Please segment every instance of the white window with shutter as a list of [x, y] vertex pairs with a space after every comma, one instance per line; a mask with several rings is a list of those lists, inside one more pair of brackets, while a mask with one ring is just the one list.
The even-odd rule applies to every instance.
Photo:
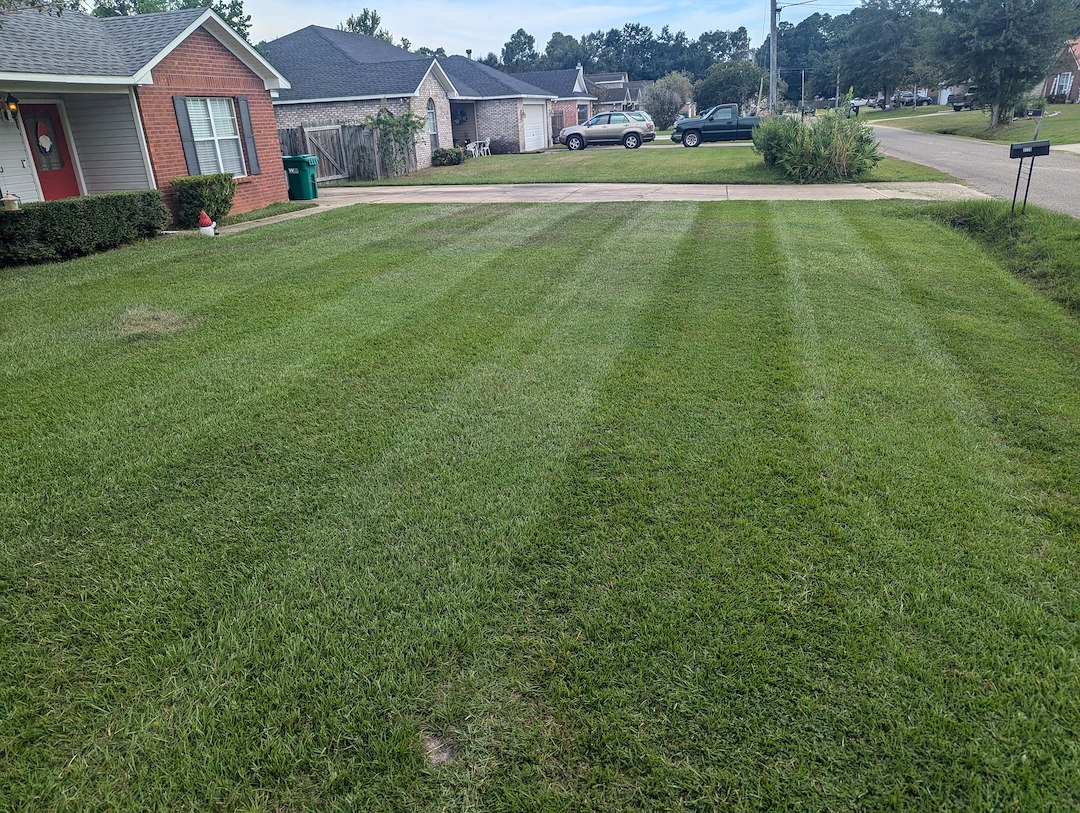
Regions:
[[1073, 74], [1070, 72], [1065, 72], [1058, 75], [1055, 79], [1053, 86], [1051, 95], [1061, 94], [1066, 95], [1070, 93], [1073, 81]]
[[188, 97], [187, 110], [199, 166], [199, 172], [203, 174], [228, 173], [236, 177], [243, 177], [247, 174], [233, 99], [220, 97], [198, 98]]

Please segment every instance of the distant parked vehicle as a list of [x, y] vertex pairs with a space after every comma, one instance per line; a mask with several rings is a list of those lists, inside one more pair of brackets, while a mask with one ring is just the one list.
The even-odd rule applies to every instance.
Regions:
[[950, 103], [954, 112], [959, 112], [965, 109], [976, 110], [982, 107], [977, 98], [978, 88], [973, 86], [961, 97], [950, 98]]
[[892, 97], [892, 104], [900, 106], [927, 106], [935, 103], [931, 97], [920, 94], [916, 97], [911, 91], [904, 91], [897, 94]]
[[597, 115], [583, 124], [564, 128], [560, 131], [558, 141], [572, 151], [580, 150], [594, 144], [621, 144], [628, 149], [636, 149], [646, 142], [655, 140], [655, 127], [645, 114], [636, 111], [604, 113]]
[[726, 104], [713, 107], [697, 118], [686, 119], [676, 122], [671, 138], [674, 143], [681, 143], [685, 147], [697, 147], [701, 142], [735, 140], [747, 140], [751, 138], [751, 130], [761, 121], [759, 116], [740, 117], [738, 104]]

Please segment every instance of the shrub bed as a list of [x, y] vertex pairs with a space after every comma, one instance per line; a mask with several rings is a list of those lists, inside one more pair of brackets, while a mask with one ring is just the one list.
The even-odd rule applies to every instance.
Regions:
[[785, 117], [773, 117], [763, 122], [754, 129], [752, 136], [755, 150], [762, 155], [767, 166], [779, 168], [788, 178], [798, 183], [830, 183], [857, 179], [868, 172], [885, 157], [877, 148], [877, 143], [869, 126], [856, 118], [849, 118], [831, 110], [810, 123], [804, 120]]
[[432, 162], [433, 166], [449, 166], [460, 165], [467, 159], [468, 155], [464, 148], [458, 147], [452, 148], [440, 148], [434, 151], [432, 155]]
[[189, 229], [198, 228], [199, 213], [205, 210], [212, 220], [220, 221], [230, 212], [236, 190], [236, 181], [230, 174], [222, 173], [173, 178], [171, 182], [177, 193], [177, 208], [176, 223], [179, 228]]
[[158, 189], [110, 193], [102, 195], [69, 198], [64, 200], [30, 203], [18, 211], [0, 213], [0, 267], [63, 260], [113, 248], [138, 240], [156, 236], [168, 221], [168, 214]]

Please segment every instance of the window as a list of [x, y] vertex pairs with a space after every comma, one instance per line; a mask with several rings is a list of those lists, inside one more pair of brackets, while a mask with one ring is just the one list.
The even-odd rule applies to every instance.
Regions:
[[611, 124], [626, 124], [630, 122], [627, 116], [620, 113], [613, 113], [610, 118]]
[[733, 109], [728, 107], [723, 108], [717, 108], [710, 117], [715, 121], [722, 122], [730, 121], [733, 117]]
[[593, 126], [600, 125], [604, 125], [608, 123], [608, 115], [604, 114], [593, 117], [588, 123], [588, 125]]
[[234, 105], [232, 98], [187, 98], [187, 107], [200, 173], [231, 173], [235, 178], [247, 175]]
[[437, 125], [436, 110], [434, 100], [429, 98], [427, 105], [427, 130], [428, 134], [437, 134]]
[[579, 104], [577, 107], [577, 119], [579, 125], [588, 119], [589, 108], [588, 104]]
[[1073, 79], [1073, 74], [1069, 71], [1058, 75], [1055, 79], [1051, 95], [1064, 94], [1066, 95], [1070, 93]]

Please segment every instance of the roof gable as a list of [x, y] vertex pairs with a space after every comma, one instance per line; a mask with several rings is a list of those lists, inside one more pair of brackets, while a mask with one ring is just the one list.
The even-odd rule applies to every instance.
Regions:
[[452, 81], [460, 97], [472, 99], [520, 97], [554, 98], [555, 93], [522, 80], [516, 75], [507, 74], [464, 56], [455, 55], [438, 60]]
[[548, 92], [558, 98], [592, 98], [586, 89], [580, 68], [571, 69], [544, 71], [533, 71], [514, 74], [515, 77], [532, 85]]
[[267, 49], [271, 62], [290, 79], [291, 89], [281, 92], [275, 103], [282, 104], [327, 100], [397, 98], [416, 95], [421, 84], [429, 73], [433, 73], [449, 94], [455, 93], [454, 85], [432, 57], [421, 57], [373, 37], [316, 26], [309, 26], [267, 43]]
[[5, 14], [0, 29], [0, 78], [10, 81], [85, 83], [98, 82], [125, 84], [152, 83], [151, 69], [197, 28], [203, 27], [230, 50], [270, 88], [287, 87], [288, 83], [255, 49], [237, 34], [211, 9], [198, 8], [102, 19], [74, 11], [66, 11], [59, 15], [29, 10]]

